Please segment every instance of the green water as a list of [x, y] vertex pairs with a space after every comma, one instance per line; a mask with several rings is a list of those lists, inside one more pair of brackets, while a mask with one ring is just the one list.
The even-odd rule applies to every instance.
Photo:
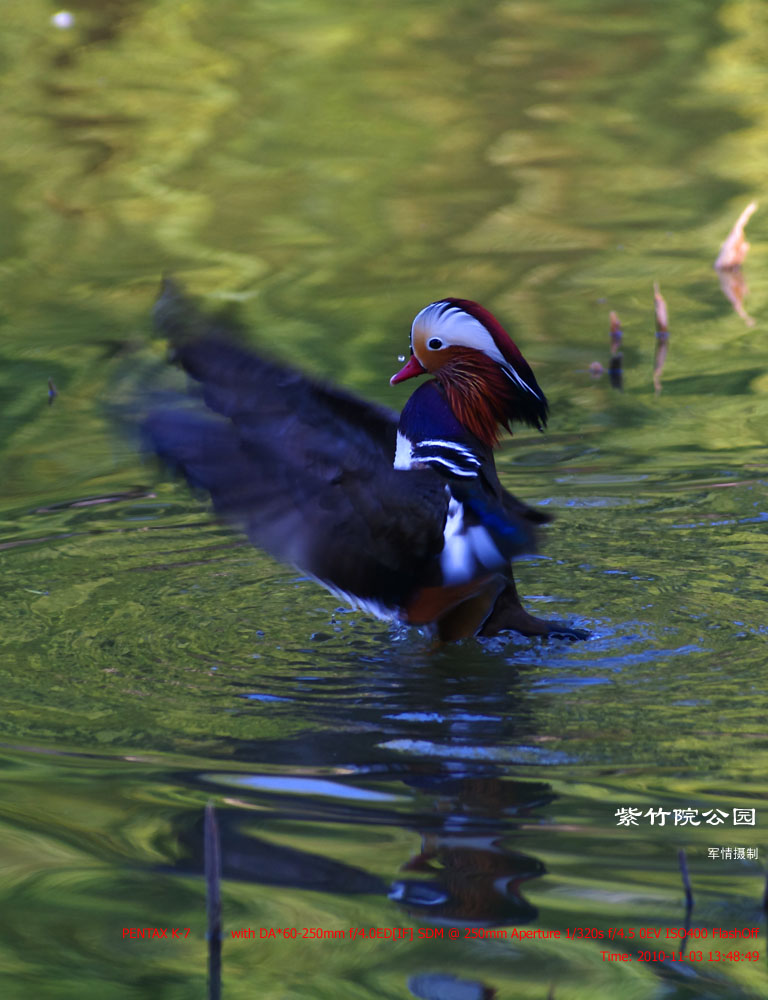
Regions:
[[[768, 224], [761, 206], [748, 225], [746, 323], [723, 294], [712, 264], [731, 225], [750, 200], [766, 201], [768, 8], [757, 0], [433, 2], [82, 0], [69, 30], [51, 25], [52, 5], [8, 0], [0, 43], [0, 456], [0, 687], [0, 991], [11, 1000], [206, 996], [205, 892], [201, 856], [203, 806], [215, 803], [223, 847], [223, 997], [455, 999], [458, 978], [472, 999], [491, 988], [502, 998], [757, 998], [765, 996], [766, 726], [768, 395]], [[236, 305], [255, 345], [396, 408], [411, 386], [389, 388], [415, 312], [445, 294], [474, 298], [495, 311], [524, 351], [552, 405], [548, 433], [522, 431], [498, 453], [503, 483], [556, 515], [537, 558], [519, 563], [520, 588], [534, 614], [570, 619], [593, 632], [588, 642], [492, 640], [434, 650], [424, 637], [337, 607], [334, 598], [216, 524], [204, 502], [143, 459], [123, 425], [127, 410], [162, 370], [166, 346], [152, 336], [149, 314], [162, 273], [172, 273], [209, 306]], [[602, 951], [640, 951], [638, 942], [606, 941], [609, 928], [661, 929], [651, 948], [680, 952], [665, 930], [685, 924], [680, 848], [689, 868], [701, 960], [607, 963]], [[616, 826], [617, 808], [723, 810], [724, 824]], [[654, 391], [653, 281], [669, 304], [670, 340], [660, 394]], [[622, 391], [589, 367], [609, 364], [608, 313], [614, 308], [624, 326]], [[513, 927], [561, 931], [561, 939], [466, 938], [465, 934]], [[350, 937], [351, 928], [413, 928], [415, 941]], [[130, 927], [190, 928], [182, 940], [124, 938]], [[243, 927], [298, 928], [298, 938], [233, 939]], [[755, 940], [714, 942], [714, 927], [761, 927]], [[757, 858], [709, 858], [712, 848], [757, 850]], [[756, 809], [756, 826], [733, 827], [733, 808]], [[594, 928], [606, 938], [567, 939], [572, 927]], [[761, 956], [710, 962], [712, 949]], [[329, 932], [321, 941], [301, 938], [303, 927]]]

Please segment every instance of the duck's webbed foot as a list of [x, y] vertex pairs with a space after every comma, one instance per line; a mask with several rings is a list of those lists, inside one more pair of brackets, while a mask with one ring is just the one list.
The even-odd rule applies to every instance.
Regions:
[[519, 598], [513, 577], [510, 575], [507, 585], [498, 597], [490, 614], [486, 619], [477, 634], [486, 637], [493, 636], [503, 631], [514, 630], [525, 636], [538, 636], [557, 635], [574, 640], [581, 640], [589, 638], [589, 631], [572, 625], [562, 620], [548, 620], [535, 617], [524, 609]]

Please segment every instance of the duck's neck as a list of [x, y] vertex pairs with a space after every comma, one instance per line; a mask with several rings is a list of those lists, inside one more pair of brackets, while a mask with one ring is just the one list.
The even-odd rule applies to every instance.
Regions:
[[501, 427], [508, 427], [508, 411], [510, 400], [510, 384], [502, 369], [480, 352], [472, 351], [458, 355], [436, 373], [436, 379], [455, 418], [468, 432], [489, 448], [493, 448], [498, 444]]
[[394, 462], [395, 468], [406, 469], [429, 465], [444, 473], [462, 478], [471, 478], [475, 476], [486, 455], [486, 448], [483, 442], [472, 436], [457, 418], [449, 403], [446, 393], [437, 381], [430, 381], [421, 385], [411, 397], [401, 415], [397, 436], [397, 444]]

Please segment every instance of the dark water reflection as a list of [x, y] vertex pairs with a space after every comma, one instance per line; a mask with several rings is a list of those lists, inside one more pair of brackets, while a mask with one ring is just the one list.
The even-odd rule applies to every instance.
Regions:
[[[215, 803], [224, 855], [224, 997], [440, 997], [764, 997], [766, 936], [736, 946], [761, 960], [607, 963], [604, 938], [566, 938], [566, 929], [681, 927], [686, 909], [677, 852], [687, 852], [697, 928], [761, 926], [766, 850], [766, 445], [768, 441], [765, 226], [760, 208], [746, 230], [753, 247], [734, 283], [721, 283], [711, 266], [730, 225], [765, 185], [764, 57], [768, 28], [760, 6], [745, 0], [631, 6], [611, 0], [373, 5], [167, 2], [78, 3], [73, 29], [54, 29], [48, 5], [10, 2], [0, 49], [0, 291], [2, 295], [0, 603], [0, 994], [12, 1000], [205, 996], [205, 896], [201, 860], [203, 807]], [[170, 271], [211, 302], [237, 304], [256, 344], [390, 406], [405, 401], [387, 386], [416, 310], [443, 294], [483, 301], [509, 324], [551, 400], [548, 434], [521, 433], [498, 454], [503, 482], [556, 515], [538, 557], [519, 564], [520, 587], [534, 613], [573, 620], [593, 633], [588, 643], [499, 639], [434, 650], [427, 639], [345, 610], [294, 571], [277, 566], [212, 521], [205, 504], [143, 462], [113, 419], [164, 378], [164, 345], [151, 339], [147, 317], [160, 274]], [[653, 280], [669, 303], [670, 339], [660, 395], [653, 391]], [[724, 824], [617, 826], [618, 808], [728, 816]], [[622, 320], [622, 389], [610, 379], [609, 310]], [[350, 937], [350, 928], [414, 927], [415, 941]], [[182, 941], [123, 937], [129, 927], [191, 928]], [[298, 939], [231, 937], [243, 928], [299, 928]], [[736, 808], [757, 809], [756, 827], [732, 826]], [[563, 935], [510, 939], [513, 927]]]

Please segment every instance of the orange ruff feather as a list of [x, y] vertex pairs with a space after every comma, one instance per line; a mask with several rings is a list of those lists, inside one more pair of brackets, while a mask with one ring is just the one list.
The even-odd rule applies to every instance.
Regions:
[[445, 392], [451, 408], [460, 422], [477, 438], [492, 449], [498, 444], [501, 426], [509, 430], [509, 422], [516, 417], [516, 394], [513, 384], [497, 363], [478, 351], [462, 347], [451, 347], [445, 352], [450, 358], [434, 374]]

